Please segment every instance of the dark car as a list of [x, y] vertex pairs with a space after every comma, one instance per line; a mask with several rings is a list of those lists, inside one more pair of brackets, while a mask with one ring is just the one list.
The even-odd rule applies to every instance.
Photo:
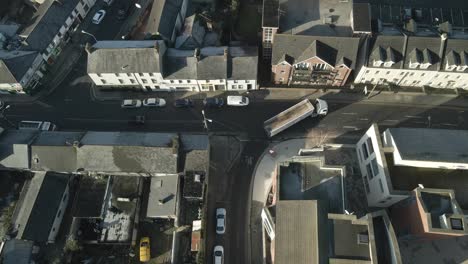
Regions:
[[193, 101], [192, 101], [189, 99], [178, 99], [174, 102], [174, 106], [179, 108], [192, 107], [194, 106]]
[[130, 6], [128, 2], [126, 1], [124, 2], [119, 4], [119, 7], [117, 13], [117, 19], [120, 20], [124, 20], [127, 16], [129, 9]]
[[206, 107], [215, 108], [215, 107], [219, 108], [223, 106], [224, 104], [224, 100], [221, 98], [205, 98], [203, 102], [204, 106]]

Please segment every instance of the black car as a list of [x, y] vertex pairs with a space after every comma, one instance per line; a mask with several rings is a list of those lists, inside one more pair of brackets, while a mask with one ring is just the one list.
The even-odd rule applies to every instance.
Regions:
[[129, 2], [127, 1], [123, 2], [122, 1], [119, 5], [119, 8], [117, 12], [117, 19], [120, 20], [124, 20], [127, 16], [130, 6]]
[[224, 100], [221, 98], [205, 98], [203, 102], [204, 106], [206, 107], [215, 108], [215, 107], [219, 108], [223, 106], [224, 104]]
[[192, 103], [194, 102], [189, 99], [178, 99], [174, 102], [174, 106], [180, 108], [193, 107], [194, 104]]

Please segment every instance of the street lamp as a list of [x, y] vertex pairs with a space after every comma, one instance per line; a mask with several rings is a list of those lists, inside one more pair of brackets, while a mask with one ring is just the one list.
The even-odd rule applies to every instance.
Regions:
[[206, 118], [204, 110], [201, 111], [203, 117], [203, 121], [204, 127], [207, 131], [208, 129], [208, 122], [212, 123], [213, 121], [212, 119], [208, 119]]
[[96, 41], [94, 42], [98, 42], [95, 36], [92, 34], [84, 30], [81, 30], [81, 33], [88, 35], [92, 37], [94, 37], [92, 38]]

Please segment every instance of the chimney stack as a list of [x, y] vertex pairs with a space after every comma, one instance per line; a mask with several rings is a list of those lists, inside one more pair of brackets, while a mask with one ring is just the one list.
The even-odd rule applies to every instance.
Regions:
[[200, 49], [198, 48], [197, 47], [194, 51], [194, 55], [193, 55], [197, 60], [198, 62], [200, 59]]
[[[446, 42], [448, 37], [447, 33], [442, 33], [440, 37], [441, 39], [439, 51], [438, 57], [439, 55], [439, 60], [443, 60], [442, 59], [444, 55], [446, 46]], [[443, 67], [443, 64], [441, 63], [440, 62], [439, 69], [440, 71]]]
[[94, 50], [92, 46], [88, 41], [85, 45], [85, 49], [88, 54], [91, 54]]
[[227, 46], [224, 50], [224, 60], [227, 60], [228, 58], [229, 53], [228, 48]]
[[154, 45], [154, 48], [157, 54], [158, 53], [159, 55], [160, 49], [159, 43], [157, 40]]

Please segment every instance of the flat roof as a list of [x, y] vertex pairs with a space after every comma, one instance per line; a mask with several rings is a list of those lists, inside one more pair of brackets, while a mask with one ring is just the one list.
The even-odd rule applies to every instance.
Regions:
[[147, 217], [152, 218], [175, 218], [177, 215], [177, 202], [179, 183], [179, 176], [178, 175], [174, 176], [152, 177], [151, 178], [150, 190], [149, 194], [147, 210]]
[[369, 229], [367, 225], [354, 223], [349, 219], [329, 219], [329, 229], [334, 235], [330, 235], [330, 239], [333, 238], [333, 243], [331, 243], [333, 250], [331, 255], [335, 258], [357, 259], [360, 260], [370, 260], [370, 252], [369, 243], [363, 244], [358, 243], [358, 235], [361, 234], [369, 236]]
[[454, 190], [456, 199], [461, 207], [468, 210], [468, 193], [465, 191], [468, 190], [468, 170], [458, 170], [442, 169], [426, 168], [402, 166], [395, 166], [393, 160], [393, 155], [389, 153], [385, 155], [392, 184], [394, 190], [411, 191], [418, 187], [418, 184], [422, 184], [425, 188], [446, 189], [450, 189]]
[[276, 219], [275, 256], [275, 264], [282, 264], [290, 263], [301, 264], [315, 264], [324, 263], [328, 258], [327, 253], [327, 232], [326, 228], [318, 228], [322, 222], [326, 222], [327, 215], [317, 200], [310, 201], [304, 200], [301, 201], [279, 201], [276, 206]]
[[280, 32], [285, 33], [304, 35], [337, 36], [351, 36], [353, 32], [352, 30], [351, 23], [352, 1], [309, 0], [311, 1], [293, 0], [280, 0], [280, 9], [284, 15], [280, 16]]
[[433, 161], [438, 162], [461, 163], [468, 163], [468, 131], [464, 130], [433, 129], [431, 128], [390, 128], [385, 131], [390, 133], [395, 143], [395, 146], [403, 160]]

